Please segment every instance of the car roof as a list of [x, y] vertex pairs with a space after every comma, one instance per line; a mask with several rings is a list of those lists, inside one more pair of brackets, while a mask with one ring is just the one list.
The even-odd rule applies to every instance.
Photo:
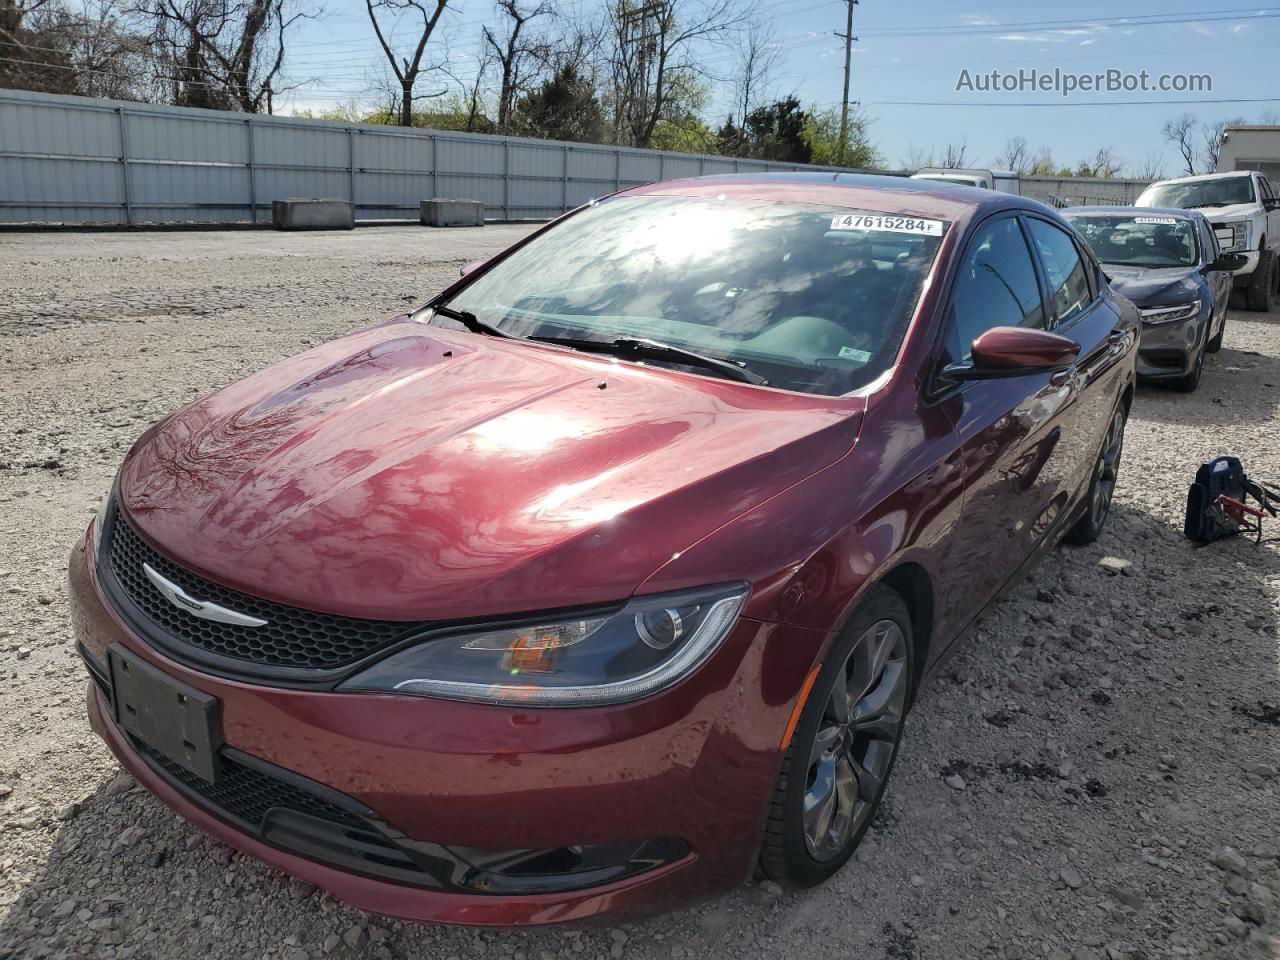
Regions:
[[866, 209], [947, 220], [970, 216], [976, 212], [1007, 208], [1050, 210], [1036, 201], [997, 191], [894, 176], [854, 174], [835, 172], [785, 172], [714, 175], [653, 183], [621, 191], [622, 196], [735, 196], [766, 201], [803, 203], [854, 209]]
[[1192, 219], [1204, 215], [1197, 212], [1178, 208], [1144, 207], [1121, 205], [1098, 205], [1073, 207], [1059, 211], [1063, 216], [1069, 218], [1078, 215], [1113, 215], [1154, 216], [1174, 217], [1182, 219]]
[[1258, 171], [1230, 171], [1188, 176], [1157, 181], [1148, 185], [1148, 189], [1152, 186], [1156, 186], [1168, 184], [1174, 184], [1206, 180], [1223, 179], [1235, 177], [1249, 176]]

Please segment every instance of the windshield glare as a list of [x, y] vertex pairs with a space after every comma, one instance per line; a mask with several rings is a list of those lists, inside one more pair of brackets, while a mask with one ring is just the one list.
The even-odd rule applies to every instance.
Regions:
[[1246, 175], [1183, 183], [1174, 183], [1153, 187], [1140, 198], [1138, 206], [1144, 206], [1183, 209], [1229, 205], [1254, 202], [1254, 193], [1251, 176]]
[[[646, 338], [741, 363], [779, 388], [831, 395], [846, 393], [869, 383], [891, 366], [944, 233], [944, 223], [816, 205], [767, 202], [737, 198], [617, 197], [581, 211], [509, 255], [452, 298], [448, 304], [516, 336], [583, 338], [608, 342], [621, 337]], [[660, 363], [708, 376], [708, 370], [662, 359]], [[432, 322], [455, 325], [438, 317]]]
[[1191, 221], [1176, 217], [1155, 215], [1067, 216], [1084, 238], [1100, 261], [1107, 264], [1143, 267], [1192, 267], [1198, 262], [1195, 234]]

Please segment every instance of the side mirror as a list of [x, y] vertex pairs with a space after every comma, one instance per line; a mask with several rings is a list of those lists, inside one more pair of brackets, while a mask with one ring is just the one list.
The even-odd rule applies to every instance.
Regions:
[[1202, 268], [1202, 272], [1206, 273], [1218, 271], [1236, 271], [1247, 264], [1247, 256], [1242, 253], [1225, 253], [1219, 255], [1216, 259]]
[[1019, 327], [993, 327], [980, 335], [972, 342], [972, 364], [951, 364], [943, 369], [942, 375], [950, 380], [963, 381], [1008, 378], [1043, 372], [1050, 372], [1068, 368], [1079, 354], [1080, 345], [1064, 336], [1043, 330]]
[[1271, 198], [1263, 201], [1264, 209], [1269, 212], [1280, 208], [1280, 198]]
[[460, 268], [459, 275], [464, 277], [471, 273], [488, 261], [485, 259], [476, 259], [463, 264]]

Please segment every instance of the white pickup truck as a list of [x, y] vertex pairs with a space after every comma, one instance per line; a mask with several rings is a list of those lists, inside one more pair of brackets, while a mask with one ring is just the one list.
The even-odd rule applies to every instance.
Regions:
[[1212, 225], [1222, 253], [1245, 253], [1246, 264], [1234, 272], [1234, 287], [1244, 293], [1247, 307], [1252, 310], [1271, 311], [1280, 290], [1280, 268], [1277, 255], [1280, 250], [1280, 201], [1266, 177], [1257, 171], [1234, 171], [1160, 181], [1149, 185], [1134, 203], [1138, 207], [1200, 210]]

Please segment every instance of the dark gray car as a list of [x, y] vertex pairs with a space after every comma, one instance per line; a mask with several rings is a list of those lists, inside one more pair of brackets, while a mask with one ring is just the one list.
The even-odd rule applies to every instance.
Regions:
[[1073, 208], [1061, 212], [1080, 232], [1103, 265], [1112, 289], [1137, 305], [1143, 320], [1137, 373], [1144, 378], [1164, 381], [1176, 389], [1191, 392], [1199, 385], [1205, 352], [1215, 352], [1221, 347], [1232, 284], [1231, 271], [1240, 265], [1240, 254], [1221, 254], [1211, 223], [1199, 212], [1173, 209], [1099, 206]]

